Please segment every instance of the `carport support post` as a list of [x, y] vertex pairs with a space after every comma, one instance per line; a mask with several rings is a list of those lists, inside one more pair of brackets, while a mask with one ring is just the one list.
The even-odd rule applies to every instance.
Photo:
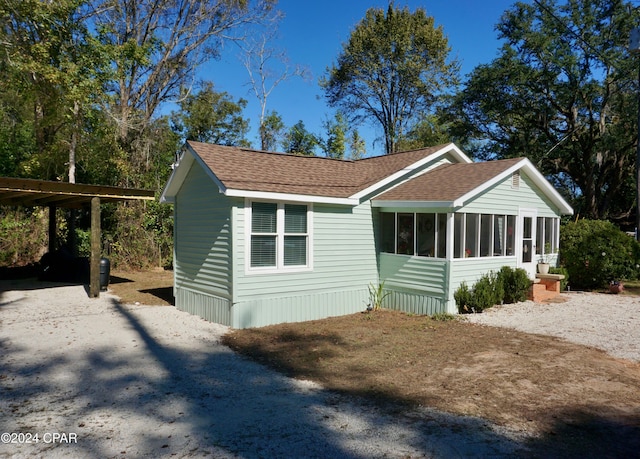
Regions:
[[90, 268], [90, 276], [89, 295], [91, 298], [95, 298], [99, 297], [100, 291], [100, 266], [101, 244], [100, 210], [100, 198], [96, 197], [91, 198], [91, 245]]
[[49, 223], [48, 234], [49, 234], [48, 251], [52, 254], [56, 249], [57, 226], [56, 217], [56, 209], [57, 209], [55, 205], [49, 205]]

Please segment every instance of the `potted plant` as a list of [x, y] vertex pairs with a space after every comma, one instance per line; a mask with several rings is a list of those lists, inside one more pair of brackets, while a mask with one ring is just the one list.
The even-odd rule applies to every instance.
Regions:
[[551, 254], [551, 247], [549, 243], [545, 243], [544, 248], [544, 252], [540, 261], [537, 265], [538, 273], [543, 274], [548, 274], [550, 266], [549, 261], [549, 257]]
[[609, 289], [610, 293], [617, 294], [621, 293], [624, 289], [624, 286], [622, 282], [617, 280], [612, 280], [609, 285]]

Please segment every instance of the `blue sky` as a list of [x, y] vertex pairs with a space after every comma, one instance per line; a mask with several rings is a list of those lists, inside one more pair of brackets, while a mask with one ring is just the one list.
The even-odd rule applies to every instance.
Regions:
[[[373, 7], [387, 8], [388, 0], [279, 0], [278, 7], [285, 15], [279, 26], [278, 40], [274, 45], [286, 52], [291, 64], [303, 65], [309, 69], [312, 76], [310, 81], [304, 81], [300, 78], [290, 79], [276, 87], [267, 102], [267, 110], [275, 110], [281, 115], [288, 128], [302, 119], [308, 131], [323, 135], [322, 121], [333, 117], [334, 110], [326, 105], [318, 80], [336, 60], [351, 31], [364, 16], [367, 9]], [[428, 15], [433, 16], [437, 25], [441, 25], [448, 38], [452, 55], [461, 61], [463, 78], [479, 64], [488, 63], [495, 57], [500, 45], [494, 28], [504, 11], [514, 4], [516, 0], [438, 0], [408, 1], [395, 1], [397, 7], [408, 6], [412, 12], [418, 7], [424, 7]], [[239, 51], [236, 46], [230, 45], [225, 48], [220, 60], [206, 64], [200, 72], [200, 77], [214, 82], [217, 91], [226, 91], [235, 99], [242, 97], [249, 102], [243, 115], [251, 120], [251, 131], [248, 137], [255, 148], [259, 147], [257, 132], [259, 116], [259, 102], [250, 91], [248, 74], [238, 57]], [[378, 155], [384, 152], [384, 142], [374, 143], [374, 139], [381, 136], [381, 130], [372, 125], [362, 125], [357, 128], [367, 142], [367, 155]]]

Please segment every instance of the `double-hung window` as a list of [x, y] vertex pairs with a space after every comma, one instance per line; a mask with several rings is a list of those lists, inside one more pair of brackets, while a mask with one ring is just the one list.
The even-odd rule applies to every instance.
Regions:
[[310, 211], [309, 206], [302, 204], [263, 202], [256, 201], [251, 203], [250, 209], [249, 265], [252, 270], [281, 270], [305, 268], [310, 268]]

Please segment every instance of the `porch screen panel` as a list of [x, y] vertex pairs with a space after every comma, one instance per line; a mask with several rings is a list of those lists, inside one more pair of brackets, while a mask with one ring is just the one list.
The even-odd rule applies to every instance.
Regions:
[[440, 258], [446, 258], [446, 247], [447, 225], [447, 214], [437, 214], [437, 226], [438, 230], [437, 237], [437, 252], [436, 256]]
[[381, 213], [381, 221], [380, 236], [381, 246], [380, 251], [388, 253], [395, 253], [395, 224], [396, 220], [395, 213]]
[[505, 245], [506, 255], [511, 256], [515, 255], [515, 227], [516, 217], [512, 215], [508, 215], [507, 218], [506, 247]]
[[535, 253], [539, 255], [543, 253], [543, 250], [546, 237], [545, 236], [545, 217], [537, 217], [536, 242], [536, 246]]
[[492, 248], [492, 215], [482, 214], [480, 218], [480, 256], [484, 257], [491, 256]]
[[435, 237], [436, 233], [436, 214], [417, 214], [417, 238], [418, 256], [435, 257], [436, 255]]
[[478, 248], [478, 232], [479, 214], [466, 214], [465, 243], [465, 256], [472, 257], [477, 257], [479, 253]]
[[397, 253], [401, 254], [414, 255], [414, 234], [415, 230], [414, 225], [414, 214], [398, 213], [398, 222]]
[[556, 227], [557, 229], [556, 222], [560, 219], [554, 218], [545, 218], [545, 231], [544, 242], [545, 254], [549, 247], [550, 253], [554, 253], [557, 251], [556, 242]]
[[501, 256], [505, 255], [505, 216], [501, 215], [495, 215], [494, 218], [493, 255], [496, 256]]
[[454, 258], [461, 258], [465, 256], [464, 251], [464, 214], [455, 213], [454, 216]]

